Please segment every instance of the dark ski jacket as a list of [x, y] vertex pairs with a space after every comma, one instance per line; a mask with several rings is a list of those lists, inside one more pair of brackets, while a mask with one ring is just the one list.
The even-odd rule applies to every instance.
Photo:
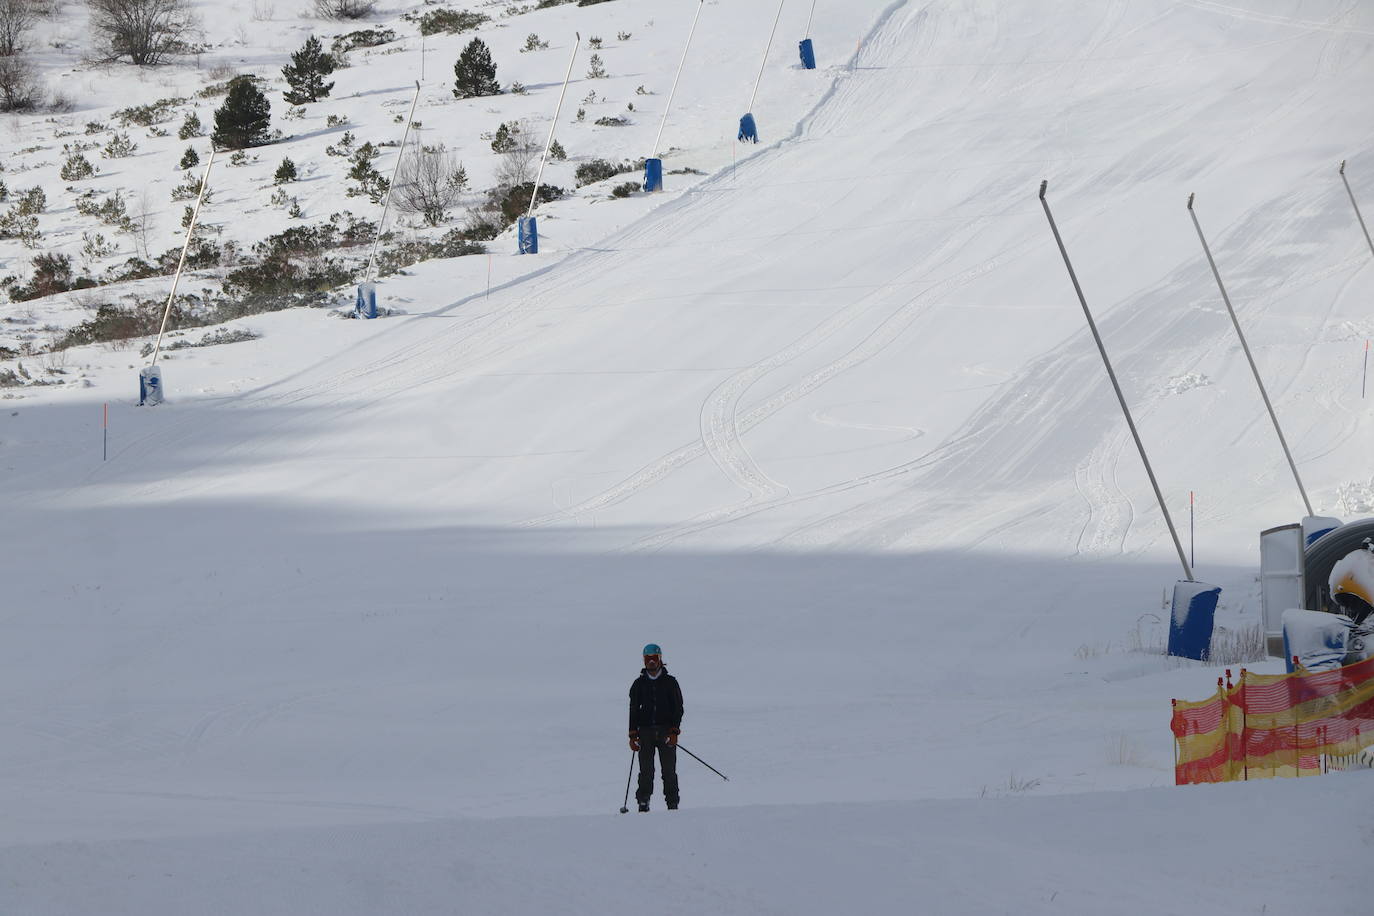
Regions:
[[663, 667], [659, 676], [652, 679], [647, 675], [647, 669], [642, 669], [639, 677], [633, 682], [629, 692], [629, 729], [634, 732], [642, 728], [657, 727], [679, 728], [683, 717], [684, 708], [681, 689], [676, 679]]

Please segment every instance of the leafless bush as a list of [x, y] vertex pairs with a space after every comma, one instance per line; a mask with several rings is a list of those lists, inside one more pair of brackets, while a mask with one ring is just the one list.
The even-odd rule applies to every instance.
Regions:
[[1029, 792], [1038, 787], [1042, 781], [1038, 778], [1018, 778], [1014, 772], [1009, 774], [1007, 781], [1004, 785], [995, 787], [983, 786], [980, 792], [980, 798], [999, 797], [1009, 794], [1017, 794]]
[[0, 111], [10, 112], [31, 110], [39, 105], [42, 94], [42, 90], [33, 68], [27, 59], [21, 55], [0, 57]]
[[469, 239], [487, 241], [494, 239], [506, 228], [507, 223], [502, 222], [500, 211], [485, 205], [480, 207], [475, 207], [468, 210], [463, 231]]
[[127, 57], [136, 65], [155, 65], [185, 48], [184, 38], [196, 23], [187, 0], [87, 0], [92, 14], [92, 25], [97, 34], [97, 40], [104, 43], [111, 59]]
[[152, 256], [150, 245], [151, 226], [155, 210], [149, 189], [146, 185], [141, 188], [135, 207], [135, 212], [129, 214], [129, 227], [127, 231], [134, 241], [138, 254], [145, 260], [151, 260]]
[[1107, 763], [1114, 765], [1138, 767], [1147, 765], [1147, 758], [1144, 752], [1129, 735], [1122, 731], [1108, 737], [1105, 743]]
[[1255, 623], [1234, 628], [1219, 626], [1214, 631], [1209, 650], [1208, 663], [1214, 665], [1237, 664], [1259, 661], [1267, 657], [1267, 648], [1261, 624]]
[[399, 168], [398, 178], [394, 193], [398, 209], [404, 212], [418, 214], [431, 226], [437, 226], [447, 218], [449, 212], [458, 202], [468, 183], [466, 172], [452, 154], [440, 147], [417, 149], [404, 158]]
[[30, 0], [0, 0], [0, 56], [12, 56], [23, 50], [23, 44], [26, 33], [31, 29], [38, 14]]
[[320, 18], [331, 19], [345, 19], [352, 20], [364, 18], [370, 14], [375, 7], [375, 0], [315, 0], [315, 9]]

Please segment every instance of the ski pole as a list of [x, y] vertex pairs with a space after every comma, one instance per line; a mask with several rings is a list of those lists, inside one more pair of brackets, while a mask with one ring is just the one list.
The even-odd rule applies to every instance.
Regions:
[[630, 769], [627, 775], [627, 780], [624, 803], [620, 809], [620, 814], [628, 813], [628, 798], [630, 787], [630, 783], [633, 776], [635, 752], [631, 750]]
[[728, 778], [682, 745], [678, 744], [677, 748], [690, 756], [719, 776], [724, 780], [728, 782]]

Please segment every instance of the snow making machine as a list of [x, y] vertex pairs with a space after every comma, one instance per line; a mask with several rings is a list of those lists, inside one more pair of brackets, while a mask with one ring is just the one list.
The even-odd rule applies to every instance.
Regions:
[[1265, 634], [1269, 655], [1282, 655], [1291, 667], [1295, 654], [1306, 667], [1336, 667], [1374, 656], [1374, 517], [1345, 523], [1333, 518], [1309, 517], [1301, 523], [1271, 528], [1261, 533], [1261, 596]]

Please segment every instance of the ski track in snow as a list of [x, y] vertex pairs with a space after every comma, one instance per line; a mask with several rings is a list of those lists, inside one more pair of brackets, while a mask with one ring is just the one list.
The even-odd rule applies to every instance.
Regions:
[[[995, 261], [980, 265], [950, 280], [937, 284], [907, 302], [870, 332], [860, 343], [829, 364], [792, 383], [740, 417], [736, 414], [733, 421], [738, 430], [747, 432], [844, 372], [861, 365], [887, 348], [922, 316], [924, 303], [969, 284], [995, 266]], [[635, 542], [633, 549], [657, 549], [686, 536], [699, 533], [740, 517], [752, 516], [762, 509], [791, 504], [793, 500], [785, 493], [771, 494], [765, 505], [755, 505], [753, 501], [712, 511]], [[797, 498], [804, 499], [840, 492], [870, 483], [871, 478], [849, 480]], [[615, 491], [615, 501], [619, 502], [646, 486], [658, 481], [662, 475], [656, 474], [638, 480], [640, 485]], [[803, 351], [796, 347], [781, 352], [768, 361], [770, 368], [786, 364]], [[662, 461], [663, 466], [681, 466], [681, 462], [671, 460], [684, 454], [682, 449]], [[587, 503], [573, 511], [589, 511], [612, 503]], [[826, 328], [820, 333], [821, 341], [834, 335], [835, 328]], [[894, 474], [904, 474], [907, 467], [906, 463], [888, 470]]]
[[1325, 21], [1307, 20], [1264, 13], [1212, 0], [1180, 0], [1185, 4], [1197, 9], [1248, 22], [1282, 26], [1311, 31], [1333, 32], [1343, 35], [1374, 35], [1374, 30], [1362, 29], [1340, 24], [1340, 21], [1350, 18], [1357, 10], [1357, 4], [1352, 3], [1330, 19]]
[[[827, 410], [835, 410], [845, 406], [859, 406], [870, 402], [859, 402], [851, 405], [839, 405], [814, 411], [809, 417], [816, 423], [842, 429], [855, 429], [882, 432], [903, 433], [902, 441], [914, 440], [925, 435], [925, 431], [919, 427], [893, 424], [869, 423], [842, 419], [829, 414]], [[857, 446], [852, 451], [861, 451], [875, 446]]]
[[[1006, 252], [948, 280], [934, 284], [907, 302], [843, 357], [788, 386], [740, 419], [737, 407], [745, 391], [759, 379], [834, 336], [839, 329], [860, 317], [841, 311], [807, 337], [722, 384], [703, 407], [702, 440], [700, 446], [687, 444], [637, 472], [632, 478], [577, 505], [525, 523], [533, 526], [562, 522], [612, 506], [659, 482], [670, 472], [685, 465], [706, 451], [733, 480], [752, 495], [744, 503], [711, 511], [635, 543], [631, 549], [656, 549], [687, 535], [698, 533], [735, 518], [751, 516], [762, 508], [790, 504], [784, 488], [758, 470], [742, 444], [742, 434], [831, 379], [879, 354], [920, 317], [920, 304], [947, 296], [998, 267]], [[813, 133], [843, 132], [843, 115], [861, 123], [863, 112], [853, 113], [853, 103], [867, 94], [862, 83], [851, 81], [842, 86], [840, 103], [822, 109], [812, 120]], [[926, 270], [928, 275], [961, 251], [987, 227], [975, 221], [956, 228], [928, 258], [937, 262]], [[866, 43], [871, 69], [882, 70], [884, 51], [897, 46], [907, 53], [901, 41], [879, 37]], [[1089, 43], [1089, 52], [1105, 41], [1125, 4], [1115, 3]], [[823, 489], [828, 494], [863, 485], [871, 480], [856, 480]], [[871, 295], [897, 283], [914, 269], [915, 265], [899, 272]], [[1018, 257], [1034, 248], [1034, 243], [1027, 243], [1008, 257]], [[918, 27], [928, 22], [925, 9], [913, 18]], [[905, 474], [905, 464], [889, 469], [894, 474]], [[735, 477], [730, 469], [751, 468]], [[920, 35], [933, 36], [936, 32], [922, 29]], [[1039, 79], [1050, 79], [1054, 73], [1042, 75]], [[720, 432], [733, 428], [733, 436]], [[939, 124], [942, 115], [931, 120]]]

